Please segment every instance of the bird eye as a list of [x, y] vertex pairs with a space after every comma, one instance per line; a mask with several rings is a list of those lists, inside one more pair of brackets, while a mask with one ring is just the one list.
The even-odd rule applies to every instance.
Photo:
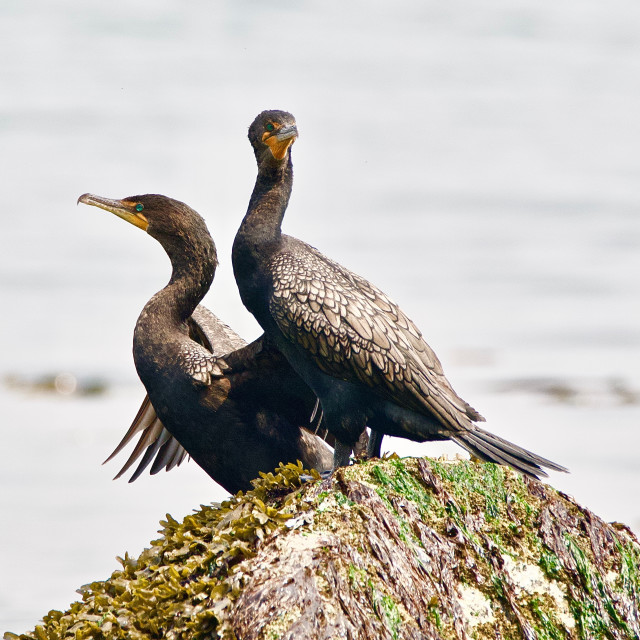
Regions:
[[272, 123], [268, 123], [265, 128], [266, 128], [266, 130], [270, 132], [274, 131], [275, 128], [273, 124]]
[[142, 203], [138, 203], [135, 207], [135, 209], [137, 212], [141, 212], [144, 208], [144, 206]]

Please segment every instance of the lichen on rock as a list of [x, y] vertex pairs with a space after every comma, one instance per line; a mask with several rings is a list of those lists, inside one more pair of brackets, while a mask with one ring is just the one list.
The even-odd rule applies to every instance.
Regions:
[[301, 465], [284, 465], [255, 481], [254, 489], [216, 505], [205, 506], [180, 522], [167, 515], [159, 538], [138, 558], [120, 558], [122, 567], [107, 580], [82, 587], [82, 599], [65, 612], [51, 611], [31, 634], [4, 634], [12, 639], [115, 638], [236, 638], [240, 640], [319, 639], [408, 639], [517, 638], [557, 640], [567, 638], [639, 638], [640, 545], [631, 532], [621, 525], [608, 525], [568, 497], [543, 484], [491, 463], [389, 458], [341, 468], [329, 478], [304, 481]]

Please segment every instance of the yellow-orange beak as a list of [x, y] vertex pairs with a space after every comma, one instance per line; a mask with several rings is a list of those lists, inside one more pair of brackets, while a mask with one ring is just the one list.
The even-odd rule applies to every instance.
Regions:
[[125, 200], [119, 200], [106, 198], [87, 193], [80, 196], [77, 202], [101, 208], [114, 214], [137, 227], [146, 231], [148, 227], [148, 219], [140, 212], [136, 210], [137, 203]]

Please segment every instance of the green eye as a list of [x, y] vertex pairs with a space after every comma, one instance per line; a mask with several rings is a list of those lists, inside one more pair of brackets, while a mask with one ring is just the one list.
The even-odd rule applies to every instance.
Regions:
[[137, 212], [141, 212], [144, 208], [144, 206], [142, 203], [138, 203], [135, 207], [135, 209]]
[[273, 124], [270, 123], [266, 125], [266, 130], [270, 132], [274, 131], [275, 128]]

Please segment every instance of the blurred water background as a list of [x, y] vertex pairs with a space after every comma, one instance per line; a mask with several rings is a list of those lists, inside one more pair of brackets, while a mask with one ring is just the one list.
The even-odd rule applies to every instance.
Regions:
[[[240, 303], [232, 276], [229, 248], [248, 201], [257, 169], [245, 133], [255, 114], [268, 107], [294, 112], [301, 134], [294, 148], [295, 188], [284, 227], [386, 290], [421, 327], [459, 393], [486, 415], [489, 429], [570, 467], [571, 475], [554, 474], [550, 481], [608, 520], [620, 520], [640, 531], [640, 162], [640, 5], [632, 0], [535, 2], [531, 0], [450, 1], [400, 0], [396, 2], [141, 0], [109, 3], [73, 0], [3, 0], [0, 4], [0, 164], [2, 199], [0, 246], [0, 421], [2, 448], [0, 471], [0, 630], [25, 631], [51, 608], [67, 608], [80, 584], [108, 577], [117, 566], [115, 555], [138, 554], [153, 538], [166, 511], [178, 518], [225, 494], [193, 464], [130, 484], [110, 481], [118, 464], [99, 465], [121, 437], [144, 397], [130, 355], [132, 329], [142, 304], [169, 278], [169, 261], [155, 241], [109, 214], [74, 203], [87, 190], [110, 198], [157, 191], [186, 201], [204, 215], [218, 246], [222, 264], [206, 303], [246, 338], [258, 336], [258, 327]], [[454, 447], [387, 441], [385, 448], [405, 454], [456, 452]]]

